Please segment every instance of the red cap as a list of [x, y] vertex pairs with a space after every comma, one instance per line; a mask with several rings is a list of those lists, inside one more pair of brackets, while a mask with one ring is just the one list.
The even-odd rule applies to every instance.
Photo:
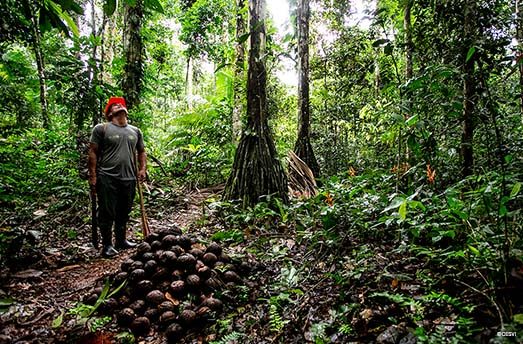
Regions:
[[127, 109], [125, 99], [122, 97], [110, 97], [110, 98], [106, 106], [104, 112], [106, 116], [113, 103], [114, 104], [120, 104], [126, 109]]

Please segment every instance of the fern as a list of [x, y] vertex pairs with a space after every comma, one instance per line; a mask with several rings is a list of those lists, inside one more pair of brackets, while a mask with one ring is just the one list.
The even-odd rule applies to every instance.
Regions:
[[271, 304], [269, 312], [270, 316], [269, 325], [270, 323], [270, 328], [271, 332], [280, 333], [288, 322], [288, 320], [283, 320], [283, 319], [279, 313], [278, 308], [276, 305]]
[[213, 341], [208, 344], [227, 344], [238, 343], [238, 342], [243, 336], [243, 334], [235, 331], [234, 331], [230, 333], [221, 338], [219, 341]]

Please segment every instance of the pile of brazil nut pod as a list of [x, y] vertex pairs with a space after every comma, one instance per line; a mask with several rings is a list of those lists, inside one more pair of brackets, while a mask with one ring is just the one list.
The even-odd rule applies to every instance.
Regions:
[[[136, 336], [146, 336], [152, 329], [164, 334], [169, 343], [178, 342], [189, 330], [205, 326], [223, 310], [223, 301], [215, 295], [223, 295], [223, 290], [232, 290], [243, 282], [238, 272], [248, 270], [238, 264], [234, 264], [219, 244], [212, 242], [206, 246], [197, 242], [176, 228], [151, 233], [146, 240], [137, 246], [135, 254], [121, 264], [120, 270], [112, 276], [113, 289], [125, 282], [124, 286], [116, 293], [102, 303], [98, 310], [100, 314], [114, 315], [119, 326], [128, 329]], [[100, 295], [102, 288], [98, 287], [84, 297], [84, 304], [94, 304]]]

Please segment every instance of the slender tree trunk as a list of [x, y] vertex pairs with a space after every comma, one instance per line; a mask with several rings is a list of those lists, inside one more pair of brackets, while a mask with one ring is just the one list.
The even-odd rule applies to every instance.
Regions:
[[41, 34], [38, 19], [39, 15], [38, 10], [35, 5], [32, 1], [28, 1], [27, 4], [31, 14], [31, 25], [33, 37], [32, 42], [36, 62], [37, 66], [37, 70], [39, 82], [40, 94], [40, 100], [42, 119], [42, 124], [45, 129], [49, 128], [50, 124], [50, 120], [48, 112], [47, 93], [45, 69], [45, 65], [41, 47]]
[[186, 96], [188, 109], [190, 110], [192, 109], [193, 89], [193, 60], [191, 57], [187, 57], [186, 70]]
[[523, 16], [521, 7], [522, 5], [521, 0], [515, 0], [515, 5], [516, 27], [517, 52], [516, 62], [518, 63], [519, 73], [520, 95], [520, 111], [523, 116], [523, 54]]
[[309, 25], [310, 11], [309, 0], [298, 0], [297, 22], [298, 34], [299, 81], [298, 88], [298, 135], [294, 150], [297, 156], [303, 160], [309, 167], [313, 173], [315, 177], [319, 177], [320, 171], [319, 166], [316, 160], [310, 140], [310, 121], [309, 82]]
[[461, 153], [463, 161], [462, 170], [463, 177], [470, 176], [473, 172], [474, 163], [473, 150], [474, 122], [475, 100], [476, 90], [475, 86], [476, 82], [474, 75], [475, 53], [467, 60], [468, 53], [474, 41], [475, 29], [474, 23], [475, 19], [475, 0], [467, 0], [465, 4], [464, 31], [464, 35], [465, 39], [463, 48], [464, 54], [464, 82], [463, 91], [464, 95], [463, 106], [463, 123], [462, 130]]
[[280, 162], [277, 157], [276, 149], [270, 133], [267, 115], [266, 74], [264, 54], [265, 48], [265, 0], [249, 0], [250, 16], [250, 44], [247, 96], [247, 127], [243, 134], [237, 149], [232, 170], [224, 191], [224, 198], [229, 200], [240, 199], [244, 207], [253, 205], [259, 202], [261, 197], [273, 194], [288, 203], [287, 184], [287, 178]]
[[124, 76], [122, 83], [122, 87], [128, 108], [130, 109], [139, 104], [142, 87], [143, 77], [143, 46], [141, 30], [143, 19], [143, 4], [142, 0], [137, 0], [133, 7], [125, 2], [124, 27], [124, 33], [123, 37], [125, 61]]
[[244, 110], [243, 102], [244, 92], [245, 70], [245, 43], [239, 40], [246, 34], [246, 22], [244, 14], [245, 0], [236, 0], [236, 59], [234, 69], [234, 105], [232, 115], [232, 120], [233, 142], [237, 142], [240, 138], [242, 128], [241, 115]]
[[413, 77], [413, 45], [412, 41], [411, 18], [411, 13], [413, 2], [413, 0], [407, 0], [405, 5], [404, 16], [404, 21], [405, 43], [405, 52], [406, 66], [405, 71], [406, 83]]

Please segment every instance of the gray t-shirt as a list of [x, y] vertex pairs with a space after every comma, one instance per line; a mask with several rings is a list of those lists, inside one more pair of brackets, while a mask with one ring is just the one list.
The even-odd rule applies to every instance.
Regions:
[[109, 122], [105, 124], [99, 124], [94, 127], [89, 141], [98, 145], [98, 152], [97, 173], [101, 175], [110, 176], [122, 180], [132, 180], [136, 179], [135, 166], [134, 164], [136, 151], [140, 152], [144, 150], [143, 136], [140, 130], [136, 127], [128, 124], [122, 127]]

